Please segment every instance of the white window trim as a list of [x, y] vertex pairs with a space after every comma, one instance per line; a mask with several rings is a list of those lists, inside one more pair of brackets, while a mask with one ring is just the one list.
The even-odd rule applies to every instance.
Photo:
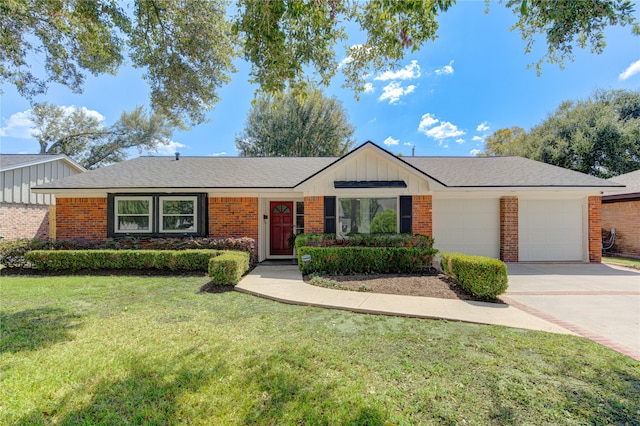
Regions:
[[336, 229], [337, 233], [341, 233], [340, 229], [338, 229], [340, 226], [340, 218], [339, 214], [340, 210], [341, 200], [348, 199], [360, 199], [364, 198], [371, 199], [395, 199], [396, 203], [395, 207], [396, 215], [396, 234], [399, 233], [400, 227], [400, 214], [399, 210], [400, 206], [399, 196], [379, 196], [371, 195], [363, 196], [359, 195], [339, 196], [336, 197]]
[[[158, 213], [159, 227], [159, 233], [175, 233], [179, 234], [190, 233], [196, 232], [198, 227], [198, 196], [160, 196], [159, 199]], [[193, 217], [193, 230], [165, 230], [164, 227], [164, 220], [163, 220], [165, 216], [177, 216], [175, 215], [165, 215], [163, 212], [163, 205], [164, 201], [193, 201], [193, 206], [194, 210]]]
[[[128, 197], [118, 196], [114, 198], [114, 233], [122, 234], [139, 233], [153, 233], [153, 197]], [[147, 216], [148, 217], [149, 229], [145, 230], [136, 229], [136, 230], [119, 230], [119, 219], [121, 215], [118, 212], [118, 207], [119, 201], [139, 201], [144, 200], [148, 201], [149, 205], [149, 210]], [[124, 214], [121, 216], [139, 216], [141, 217], [145, 215], [138, 215]]]

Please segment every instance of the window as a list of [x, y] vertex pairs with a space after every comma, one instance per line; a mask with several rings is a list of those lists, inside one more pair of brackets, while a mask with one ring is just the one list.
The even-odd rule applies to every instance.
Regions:
[[196, 209], [197, 201], [197, 197], [160, 197], [160, 232], [182, 233], [187, 232], [194, 232], [197, 221], [197, 213]]
[[147, 233], [152, 232], [151, 225], [152, 197], [117, 197], [115, 200], [115, 233]]
[[337, 231], [342, 234], [352, 234], [359, 233], [363, 234], [382, 233], [397, 233], [398, 229], [397, 198], [340, 198], [338, 204], [338, 227]]
[[179, 236], [183, 235], [196, 236], [206, 236], [207, 219], [206, 204], [206, 194], [148, 194], [137, 196], [129, 194], [109, 194], [108, 201], [108, 236], [113, 237], [128, 235], [166, 236]]
[[304, 202], [302, 202], [298, 201], [297, 203], [296, 201], [296, 234], [303, 234], [304, 232]]

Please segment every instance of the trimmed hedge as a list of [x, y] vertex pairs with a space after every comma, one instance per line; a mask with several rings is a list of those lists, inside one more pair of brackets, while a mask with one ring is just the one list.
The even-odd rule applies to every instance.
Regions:
[[252, 263], [256, 262], [255, 240], [250, 238], [149, 238], [126, 237], [107, 240], [105, 243], [81, 239], [58, 241], [35, 239], [6, 240], [0, 241], [0, 264], [7, 268], [30, 268], [34, 267], [24, 258], [27, 252], [35, 250], [131, 250], [143, 249], [148, 250], [196, 250], [207, 249], [225, 251], [231, 250], [248, 252]]
[[318, 247], [348, 246], [353, 247], [403, 247], [432, 248], [434, 241], [432, 237], [419, 234], [356, 234], [337, 240], [335, 234], [301, 234], [296, 237], [295, 245], [296, 249], [307, 246]]
[[479, 256], [466, 255], [458, 253], [441, 253], [441, 266], [444, 273], [454, 278], [465, 290], [478, 297], [488, 299], [493, 299], [507, 290], [508, 284], [507, 267], [505, 263], [499, 260], [491, 258]]
[[250, 264], [249, 254], [247, 252], [237, 251], [226, 251], [218, 256], [211, 258], [208, 264], [208, 271], [213, 283], [223, 285], [236, 285], [249, 268]]
[[[343, 275], [354, 274], [393, 273], [414, 273], [428, 270], [431, 266], [432, 260], [437, 251], [432, 248], [398, 247], [318, 247], [302, 246], [297, 248], [299, 268], [303, 274], [317, 273], [324, 274], [339, 274]], [[309, 265], [305, 265], [301, 259], [303, 255], [311, 255], [311, 261]]]
[[25, 259], [38, 269], [54, 271], [69, 270], [67, 271], [111, 269], [151, 269], [175, 271], [207, 271], [209, 266], [209, 260], [213, 257], [219, 256], [222, 252], [218, 250], [34, 250], [25, 254]]

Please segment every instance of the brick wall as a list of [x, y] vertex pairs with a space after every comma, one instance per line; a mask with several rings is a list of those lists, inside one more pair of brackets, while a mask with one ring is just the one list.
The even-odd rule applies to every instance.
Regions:
[[258, 198], [252, 197], [217, 197], [215, 198], [209, 198], [208, 204], [209, 224], [209, 237], [215, 237], [238, 238], [247, 237], [256, 240], [256, 250], [259, 246], [258, 241]]
[[412, 198], [412, 232], [415, 234], [422, 234], [424, 235], [433, 236], [432, 225], [433, 227], [432, 218], [432, 195], [414, 195]]
[[26, 238], [32, 238], [49, 239], [49, 205], [43, 205], [19, 204], [9, 203], [0, 203], [0, 234], [4, 239], [11, 240]]
[[610, 202], [602, 203], [602, 228], [609, 231], [615, 226], [617, 233], [615, 243], [616, 252], [622, 254], [634, 256], [640, 256], [640, 200], [631, 200], [629, 201]]
[[107, 198], [99, 197], [97, 198], [56, 198], [56, 239], [61, 240], [84, 239], [95, 241], [102, 241], [107, 239]]
[[593, 263], [597, 263], [601, 262], [602, 246], [602, 237], [601, 233], [602, 225], [602, 196], [590, 196], [588, 199], [588, 224], [589, 258], [589, 262]]
[[304, 212], [305, 233], [310, 234], [320, 234], [324, 233], [324, 197], [318, 196], [304, 197]]
[[507, 262], [518, 262], [519, 258], [519, 245], [518, 222], [518, 198], [513, 196], [506, 196], [500, 198], [500, 260]]

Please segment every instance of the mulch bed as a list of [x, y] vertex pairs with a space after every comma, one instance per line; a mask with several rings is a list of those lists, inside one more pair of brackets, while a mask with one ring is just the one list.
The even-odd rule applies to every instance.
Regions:
[[[487, 300], [476, 297], [466, 292], [457, 282], [447, 275], [441, 274], [413, 275], [405, 274], [391, 274], [387, 275], [355, 275], [333, 276], [322, 276], [326, 278], [339, 282], [340, 286], [355, 291], [359, 291], [364, 286], [370, 291], [374, 293], [417, 296], [437, 298], [465, 300], [498, 303], [505, 303], [498, 299]], [[308, 281], [308, 277], [305, 277], [305, 281]]]

